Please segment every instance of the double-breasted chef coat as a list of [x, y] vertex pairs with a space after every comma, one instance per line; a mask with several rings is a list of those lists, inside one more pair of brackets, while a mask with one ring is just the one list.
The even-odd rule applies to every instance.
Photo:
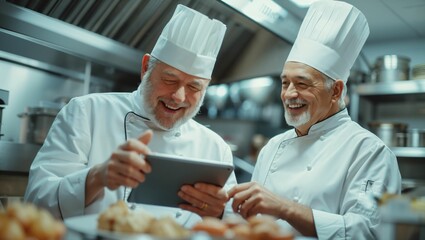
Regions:
[[401, 189], [401, 178], [396, 157], [386, 145], [377, 137], [351, 120], [346, 108], [331, 117], [312, 126], [307, 135], [298, 137], [294, 129], [273, 137], [260, 152], [252, 179], [278, 195], [308, 206], [313, 209], [314, 222], [319, 239], [376, 239], [380, 218], [376, 203], [373, 197], [379, 196], [384, 192], [399, 193]]

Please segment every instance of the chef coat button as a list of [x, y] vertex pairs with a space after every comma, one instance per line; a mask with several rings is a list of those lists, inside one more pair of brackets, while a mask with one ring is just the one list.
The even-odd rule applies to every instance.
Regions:
[[312, 166], [310, 165], [307, 166], [307, 171], [311, 171], [312, 170]]
[[299, 197], [297, 196], [296, 195], [293, 199], [294, 202], [299, 202]]
[[180, 210], [176, 212], [175, 217], [177, 218], [181, 216], [182, 215], [182, 211]]
[[180, 137], [181, 135], [181, 133], [180, 132], [176, 132], [175, 135], [175, 137]]

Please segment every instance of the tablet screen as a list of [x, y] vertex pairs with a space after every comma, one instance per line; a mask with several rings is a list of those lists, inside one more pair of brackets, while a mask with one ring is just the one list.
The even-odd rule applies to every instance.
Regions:
[[215, 161], [192, 158], [155, 153], [146, 156], [146, 160], [151, 164], [152, 169], [151, 173], [147, 174], [145, 181], [132, 190], [128, 198], [128, 202], [167, 206], [171, 207], [175, 207], [184, 202], [177, 194], [182, 185], [192, 185], [199, 182], [208, 183], [223, 187], [234, 168], [232, 164]]

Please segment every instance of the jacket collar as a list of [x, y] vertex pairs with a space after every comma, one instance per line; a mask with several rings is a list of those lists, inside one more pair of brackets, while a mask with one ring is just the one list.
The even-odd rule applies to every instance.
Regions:
[[327, 132], [333, 129], [334, 129], [344, 123], [344, 122], [351, 121], [351, 119], [346, 108], [344, 108], [344, 109], [340, 111], [326, 119], [313, 125], [309, 130], [308, 135], [313, 134], [320, 132]]

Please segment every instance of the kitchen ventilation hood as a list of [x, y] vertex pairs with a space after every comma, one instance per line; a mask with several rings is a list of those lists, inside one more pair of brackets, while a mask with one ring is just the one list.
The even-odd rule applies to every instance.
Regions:
[[[8, 48], [13, 49], [12, 53], [42, 62], [37, 64], [47, 63], [66, 71], [70, 68], [84, 72], [85, 60], [93, 63], [95, 73], [107, 78], [128, 78], [129, 74], [134, 76], [139, 74], [141, 58], [143, 54], [151, 51], [163, 27], [171, 17], [177, 4], [183, 4], [207, 15], [211, 18], [219, 19], [227, 25], [227, 31], [213, 74], [213, 83], [218, 83], [220, 79], [225, 79], [226, 74], [238, 60], [239, 56], [245, 51], [249, 51], [248, 44], [261, 29], [265, 28], [280, 38], [291, 43], [295, 39], [298, 20], [282, 8], [271, 7], [273, 0], [210, 0], [206, 1], [186, 0], [88, 0], [84, 1], [74, 0], [7, 0], [0, 3], [0, 39], [2, 43], [7, 41], [20, 42], [23, 47], [3, 46], [0, 51], [9, 52]], [[260, 18], [252, 14], [252, 9], [259, 9]], [[23, 48], [32, 52], [22, 50]]]

